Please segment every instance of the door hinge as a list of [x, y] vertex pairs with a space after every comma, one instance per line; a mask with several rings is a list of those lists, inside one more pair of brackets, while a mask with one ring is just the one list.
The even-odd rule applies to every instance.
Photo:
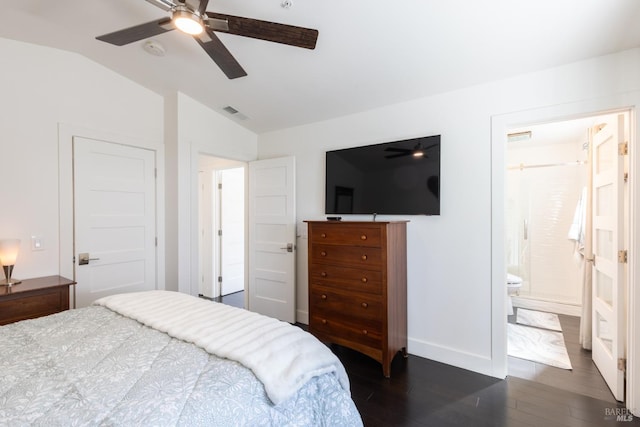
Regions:
[[154, 240], [155, 240], [155, 247], [159, 246], [158, 245], [158, 239], [156, 236]]
[[222, 283], [222, 276], [218, 276], [218, 278], [217, 279], [219, 283]]
[[222, 188], [222, 183], [218, 183], [218, 189], [221, 190]]
[[628, 172], [625, 172], [623, 176], [624, 181], [625, 183], [628, 182], [629, 174]]
[[219, 235], [217, 236], [222, 236], [222, 231], [223, 230], [219, 229], [217, 234]]
[[622, 143], [621, 142], [618, 146], [618, 151], [619, 155], [623, 156], [628, 154], [628, 143], [626, 142]]
[[157, 168], [154, 168], [154, 178], [157, 178]]
[[627, 250], [621, 250], [619, 251], [618, 252], [618, 262], [624, 264], [628, 263], [627, 262]]
[[625, 372], [626, 372], [626, 358], [619, 358], [617, 362], [617, 366], [618, 370]]

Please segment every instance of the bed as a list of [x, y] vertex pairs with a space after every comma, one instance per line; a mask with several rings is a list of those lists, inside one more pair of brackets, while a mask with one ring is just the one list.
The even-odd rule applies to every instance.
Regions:
[[0, 327], [0, 425], [173, 426], [205, 425], [216, 426], [362, 426], [361, 418], [350, 396], [348, 379], [343, 366], [328, 348], [303, 330], [287, 323], [244, 310], [174, 292], [153, 291], [110, 296], [97, 301], [91, 306]]

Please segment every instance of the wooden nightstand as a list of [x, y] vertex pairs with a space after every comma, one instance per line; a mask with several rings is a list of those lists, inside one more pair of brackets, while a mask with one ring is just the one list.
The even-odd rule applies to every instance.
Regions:
[[21, 283], [10, 287], [0, 286], [0, 326], [22, 320], [35, 318], [52, 314], [69, 309], [69, 287], [77, 282], [59, 276], [49, 276], [31, 279], [23, 279]]

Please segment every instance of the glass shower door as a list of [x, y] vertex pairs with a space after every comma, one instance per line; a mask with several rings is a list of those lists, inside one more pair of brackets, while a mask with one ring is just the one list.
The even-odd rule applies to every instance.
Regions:
[[510, 273], [520, 277], [523, 281], [520, 293], [525, 295], [529, 292], [530, 286], [531, 264], [531, 254], [529, 242], [530, 236], [530, 184], [523, 170], [515, 169], [507, 172], [507, 190], [506, 217], [507, 228], [506, 232], [507, 238], [507, 271]]

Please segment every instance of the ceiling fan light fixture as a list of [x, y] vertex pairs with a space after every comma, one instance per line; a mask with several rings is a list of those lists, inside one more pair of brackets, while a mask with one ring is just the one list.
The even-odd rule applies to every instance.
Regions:
[[197, 35], [202, 33], [204, 29], [204, 26], [202, 18], [194, 12], [189, 10], [186, 7], [180, 6], [173, 12], [172, 18], [174, 25], [181, 31], [187, 34], [193, 35]]

